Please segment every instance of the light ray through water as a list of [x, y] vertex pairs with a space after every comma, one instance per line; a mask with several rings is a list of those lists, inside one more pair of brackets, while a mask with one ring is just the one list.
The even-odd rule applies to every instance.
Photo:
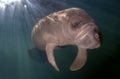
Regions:
[[[29, 56], [28, 50], [34, 47], [32, 43], [31, 36], [31, 32], [34, 25], [39, 19], [55, 11], [62, 9], [66, 7], [66, 5], [64, 6], [60, 3], [55, 3], [54, 0], [53, 1], [49, 0], [18, 0], [20, 1], [15, 0], [9, 1], [11, 0], [6, 0], [6, 3], [5, 0], [0, 0], [0, 37], [3, 37], [1, 38], [0, 39], [0, 54], [4, 53], [2, 54], [5, 54], [0, 56], [0, 58], [5, 62], [1, 61], [0, 70], [2, 70], [4, 71], [0, 71], [0, 75], [1, 73], [2, 72], [2, 75], [6, 75], [8, 76], [4, 76], [1, 78], [1, 76], [0, 77], [1, 79], [8, 79], [8, 78], [15, 79], [32, 79], [34, 78], [32, 76], [36, 77], [33, 74], [37, 73], [35, 72], [37, 71], [32, 69], [34, 68], [30, 68], [34, 66], [35, 62], [32, 62]], [[15, 72], [11, 73], [11, 70], [12, 72], [14, 67], [14, 71]], [[44, 70], [42, 69], [44, 68], [40, 67], [41, 70]], [[39, 74], [42, 76], [43, 76], [43, 74]], [[33, 72], [28, 72], [31, 71], [33, 70]], [[48, 5], [45, 4], [48, 3]], [[9, 68], [8, 66], [9, 64]], [[39, 70], [38, 72], [40, 72]], [[16, 76], [15, 74], [16, 72]], [[7, 74], [8, 73], [10, 74]]]

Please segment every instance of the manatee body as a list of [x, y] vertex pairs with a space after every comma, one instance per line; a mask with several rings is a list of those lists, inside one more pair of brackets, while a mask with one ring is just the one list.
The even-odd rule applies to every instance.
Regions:
[[78, 53], [75, 59], [70, 68], [71, 71], [73, 71], [77, 70], [81, 68], [85, 65], [87, 58], [87, 49], [92, 49], [100, 47], [102, 38], [101, 34], [95, 22], [83, 9], [79, 8], [71, 8], [63, 10], [62, 10], [49, 15], [40, 20], [34, 27], [32, 33], [32, 35], [33, 41], [36, 47], [41, 50], [46, 51], [46, 54], [49, 62], [58, 72], [59, 70], [55, 61], [54, 54], [54, 50], [56, 46], [72, 45], [76, 45], [78, 48]]

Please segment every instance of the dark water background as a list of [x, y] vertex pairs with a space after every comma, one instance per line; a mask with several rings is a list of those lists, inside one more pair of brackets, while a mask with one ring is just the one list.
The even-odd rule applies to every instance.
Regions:
[[[6, 5], [7, 7], [3, 9], [0, 8], [0, 79], [106, 79], [110, 78], [113, 79], [120, 79], [120, 26], [120, 1], [118, 0], [25, 0], [20, 4], [16, 3], [16, 4], [12, 3], [12, 7], [8, 5]], [[77, 71], [73, 72], [69, 71], [69, 67], [72, 62], [76, 56], [77, 48], [72, 46], [61, 48], [55, 50], [55, 57], [58, 65], [61, 70], [61, 72], [57, 72], [48, 62], [45, 54], [39, 50], [35, 48], [31, 38], [31, 32], [34, 25], [38, 20], [47, 15], [53, 12], [64, 9], [71, 7], [79, 7], [85, 9], [96, 21], [103, 34], [103, 42], [102, 46], [98, 49], [92, 50], [88, 50], [88, 60], [85, 66], [81, 69]], [[23, 7], [26, 4], [27, 8]]]

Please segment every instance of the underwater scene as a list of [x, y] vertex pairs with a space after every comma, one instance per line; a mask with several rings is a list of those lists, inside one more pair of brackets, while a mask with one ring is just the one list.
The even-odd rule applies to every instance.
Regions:
[[[120, 79], [120, 25], [120, 1], [118, 0], [0, 0], [0, 79], [109, 79]], [[67, 9], [70, 8], [81, 8], [92, 17], [95, 21], [102, 34], [102, 40], [101, 45], [99, 48], [93, 49], [84, 49], [87, 50], [87, 60], [83, 67], [75, 71], [70, 71], [70, 67], [77, 55], [78, 49], [76, 46], [68, 45], [69, 46], [56, 47], [54, 51], [54, 55], [56, 63], [60, 70], [61, 71], [58, 71], [49, 63], [48, 58], [46, 54], [46, 51], [43, 51], [37, 48], [33, 41], [32, 36], [32, 31], [35, 25], [43, 18], [55, 12]], [[54, 31], [55, 29], [53, 28], [49, 28]]]

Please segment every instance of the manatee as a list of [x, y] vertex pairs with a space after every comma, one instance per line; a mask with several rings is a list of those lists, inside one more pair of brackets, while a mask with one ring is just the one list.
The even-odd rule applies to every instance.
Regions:
[[101, 46], [102, 36], [100, 31], [97, 25], [91, 16], [84, 10], [80, 8], [72, 7], [74, 8], [70, 8], [55, 12], [46, 16], [39, 20], [39, 22], [34, 25], [32, 32], [32, 36], [33, 42], [38, 49], [45, 51], [49, 62], [58, 72], [59, 70], [59, 69], [55, 61], [54, 53], [54, 49], [58, 46], [74, 45], [77, 46], [78, 50], [78, 51], [77, 55], [75, 59], [70, 67], [71, 72], [72, 71], [75, 71], [80, 69], [85, 65], [87, 58], [87, 49], [92, 49], [99, 48]]

